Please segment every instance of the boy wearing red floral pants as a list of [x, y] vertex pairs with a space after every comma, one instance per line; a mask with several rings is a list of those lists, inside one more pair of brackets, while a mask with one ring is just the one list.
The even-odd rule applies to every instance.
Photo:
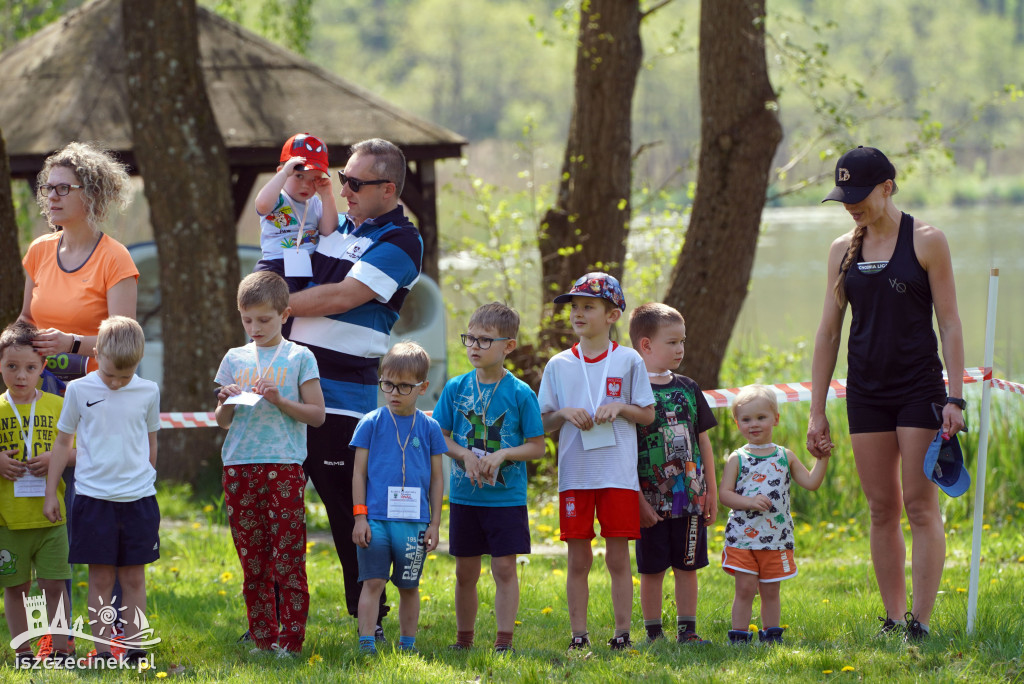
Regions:
[[[290, 656], [302, 651], [309, 600], [305, 564], [304, 473], [301, 465], [306, 456], [305, 425], [319, 426], [324, 422], [325, 408], [316, 361], [309, 349], [284, 339], [280, 332], [290, 313], [287, 282], [274, 272], [262, 271], [248, 275], [239, 285], [238, 307], [246, 333], [254, 342], [227, 352], [215, 378], [219, 386], [216, 414], [218, 425], [229, 430], [222, 451], [225, 504], [232, 534], [242, 569], [250, 636], [256, 645], [254, 652], [273, 650], [280, 656]], [[275, 599], [275, 583], [280, 590], [280, 605]]]

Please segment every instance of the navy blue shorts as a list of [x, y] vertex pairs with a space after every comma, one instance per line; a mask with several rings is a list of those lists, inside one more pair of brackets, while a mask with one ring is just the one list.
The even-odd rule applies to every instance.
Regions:
[[650, 528], [641, 528], [641, 536], [636, 542], [637, 571], [642, 574], [659, 574], [666, 571], [670, 566], [676, 569], [687, 571], [693, 571], [709, 566], [707, 550], [707, 535], [706, 528], [699, 515], [665, 519]]
[[527, 506], [489, 507], [451, 503], [450, 508], [449, 533], [449, 554], [458, 557], [473, 557], [485, 555], [499, 557], [517, 554], [530, 554], [531, 548]]
[[895, 432], [897, 427], [909, 427], [936, 430], [941, 426], [941, 418], [937, 418], [931, 404], [943, 405], [945, 401], [945, 394], [940, 393], [912, 402], [889, 404], [847, 396], [847, 411], [850, 434], [881, 432]]
[[160, 515], [156, 497], [152, 496], [129, 502], [115, 502], [97, 499], [79, 494], [74, 499], [71, 521], [72, 530], [69, 553], [69, 562], [73, 564], [106, 565], [121, 567], [149, 564], [159, 559], [159, 537]]

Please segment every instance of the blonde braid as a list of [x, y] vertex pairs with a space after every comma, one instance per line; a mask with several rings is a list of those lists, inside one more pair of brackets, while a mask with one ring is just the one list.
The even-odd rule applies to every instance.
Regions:
[[844, 285], [846, 274], [860, 250], [867, 231], [866, 226], [857, 225], [855, 228], [846, 254], [841, 265], [840, 273], [836, 280], [833, 290], [833, 294], [837, 305], [841, 308], [845, 306], [847, 302]]

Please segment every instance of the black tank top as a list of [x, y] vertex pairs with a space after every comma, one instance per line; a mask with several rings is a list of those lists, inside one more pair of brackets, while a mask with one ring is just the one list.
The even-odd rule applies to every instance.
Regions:
[[933, 302], [927, 273], [916, 258], [913, 241], [914, 218], [903, 212], [894, 252], [885, 267], [875, 272], [861, 272], [857, 265], [863, 260], [860, 252], [845, 276], [845, 291], [852, 310], [851, 330], [848, 345], [848, 394], [855, 399], [893, 403], [915, 400], [926, 401], [944, 391], [937, 340], [932, 323]]

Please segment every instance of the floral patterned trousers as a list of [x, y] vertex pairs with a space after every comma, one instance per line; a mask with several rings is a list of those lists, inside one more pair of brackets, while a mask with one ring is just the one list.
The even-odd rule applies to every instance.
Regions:
[[[269, 649], [274, 642], [291, 651], [302, 651], [309, 606], [309, 595], [305, 565], [306, 539], [304, 497], [305, 477], [301, 464], [249, 464], [225, 466], [223, 474], [225, 504], [233, 540], [241, 563], [243, 576], [243, 595], [246, 603], [250, 635], [260, 649]], [[280, 602], [275, 599], [275, 583], [280, 590]]]

